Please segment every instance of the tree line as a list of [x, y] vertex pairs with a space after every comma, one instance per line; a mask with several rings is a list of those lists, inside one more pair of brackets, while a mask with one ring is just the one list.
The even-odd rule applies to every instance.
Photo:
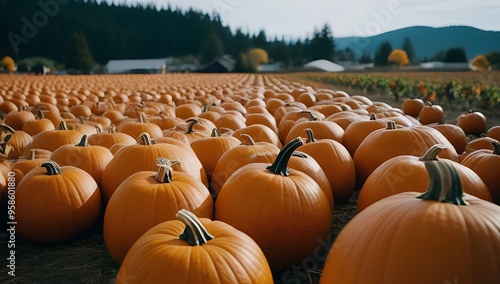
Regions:
[[[17, 62], [41, 63], [46, 64], [52, 61], [56, 68], [91, 70], [104, 65], [111, 59], [132, 59], [174, 57], [184, 61], [205, 63], [223, 54], [228, 54], [236, 60], [237, 71], [246, 71], [250, 68], [248, 51], [255, 47], [267, 51], [270, 62], [282, 62], [285, 67], [301, 66], [309, 61], [317, 59], [326, 59], [336, 61], [373, 62], [377, 65], [389, 65], [387, 58], [392, 49], [389, 43], [383, 43], [375, 55], [366, 54], [356, 59], [353, 51], [348, 48], [337, 51], [331, 29], [327, 24], [312, 33], [310, 37], [304, 39], [288, 40], [276, 37], [270, 40], [263, 29], [256, 34], [245, 33], [241, 28], [234, 31], [223, 25], [218, 15], [205, 13], [191, 9], [184, 11], [169, 7], [159, 10], [151, 4], [130, 6], [123, 4], [110, 4], [106, 1], [86, 0], [0, 0], [0, 11], [4, 11], [0, 17], [0, 56], [9, 56]], [[413, 60], [413, 47], [407, 38], [401, 48], [406, 51], [410, 60]]]

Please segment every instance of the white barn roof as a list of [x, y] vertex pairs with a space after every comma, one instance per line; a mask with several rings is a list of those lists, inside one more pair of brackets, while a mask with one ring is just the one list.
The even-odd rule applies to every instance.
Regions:
[[126, 73], [133, 70], [148, 70], [152, 71], [154, 70], [161, 71], [164, 65], [166, 65], [168, 58], [157, 58], [155, 59], [138, 59], [116, 60], [109, 60], [106, 66], [109, 73]]
[[323, 71], [330, 72], [341, 72], [345, 70], [345, 68], [328, 60], [322, 59], [318, 60], [315, 60], [308, 63], [303, 66], [306, 68], [310, 68], [319, 69]]

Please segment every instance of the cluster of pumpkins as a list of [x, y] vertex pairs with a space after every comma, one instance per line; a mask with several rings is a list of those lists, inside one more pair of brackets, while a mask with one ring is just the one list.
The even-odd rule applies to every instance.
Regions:
[[[71, 240], [103, 218], [104, 239], [111, 255], [121, 265], [116, 283], [273, 283], [295, 268], [326, 258], [320, 283], [441, 283], [458, 279], [460, 283], [500, 283], [500, 181], [498, 171], [500, 160], [500, 126], [486, 128], [486, 118], [479, 112], [466, 113], [459, 117], [456, 124], [443, 124], [444, 112], [440, 107], [415, 99], [404, 100], [401, 110], [365, 97], [289, 81], [284, 77], [242, 74], [208, 75], [177, 74], [169, 75], [35, 77], [16, 81], [13, 76], [0, 78], [6, 82], [0, 90], [0, 109], [3, 113], [0, 152], [0, 184], [2, 205], [14, 201], [18, 236], [33, 243], [48, 244]], [[360, 190], [357, 206], [358, 213], [341, 232], [328, 252], [318, 253], [321, 243], [330, 239], [335, 205], [347, 202], [355, 190]], [[15, 198], [8, 186], [9, 175], [16, 178]]]

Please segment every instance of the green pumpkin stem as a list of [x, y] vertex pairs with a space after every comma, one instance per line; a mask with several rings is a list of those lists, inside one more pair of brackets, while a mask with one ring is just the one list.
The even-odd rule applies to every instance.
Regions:
[[137, 139], [137, 142], [141, 145], [153, 145], [154, 143], [149, 134], [150, 133], [145, 132], [141, 134], [140, 135]]
[[57, 163], [53, 161], [48, 161], [41, 164], [41, 167], [43, 167], [47, 169], [47, 171], [46, 175], [56, 175], [61, 174], [61, 169]]
[[309, 114], [309, 117], [310, 121], [316, 121], [318, 120], [313, 114], [311, 111], [303, 110], [305, 111], [301, 111], [300, 113], [304, 113]]
[[185, 241], [191, 246], [203, 245], [215, 237], [208, 233], [206, 229], [196, 215], [189, 211], [185, 209], [181, 209], [176, 215], [177, 219], [178, 219], [186, 225], [184, 232], [178, 238]]
[[179, 163], [179, 161], [175, 160], [171, 160], [164, 158], [161, 157], [156, 159], [157, 167], [158, 165], [158, 170], [155, 176], [156, 181], [160, 183], [171, 183], [173, 179], [172, 176], [172, 166]]
[[307, 137], [306, 144], [308, 143], [312, 143], [317, 141], [315, 137], [314, 136], [314, 131], [313, 133], [312, 129], [308, 128], [304, 130], [306, 133]]
[[210, 138], [211, 137], [219, 137], [217, 130], [217, 128], [213, 128], [211, 134]]
[[429, 174], [430, 180], [430, 186], [427, 192], [418, 197], [419, 199], [437, 201], [445, 203], [451, 203], [457, 205], [469, 205], [463, 198], [463, 191], [458, 173], [452, 164], [444, 160], [439, 160], [431, 161], [425, 161], [425, 166]]
[[58, 130], [69, 130], [65, 121], [63, 119], [60, 123], [59, 128], [58, 126]]
[[446, 148], [447, 147], [441, 144], [437, 144], [435, 145], [434, 145], [430, 148], [427, 151], [424, 155], [419, 158], [419, 161], [427, 161], [436, 160], [438, 155], [440, 151]]
[[266, 168], [273, 173], [285, 176], [288, 176], [289, 173], [288, 168], [288, 162], [295, 150], [299, 147], [303, 145], [302, 139], [303, 138], [299, 137], [294, 139], [284, 146], [282, 150], [279, 153], [274, 163]]
[[192, 134], [193, 132], [193, 128], [195, 124], [199, 122], [197, 119], [189, 119], [186, 121], [188, 124], [188, 128], [187, 126], [186, 134]]
[[500, 143], [496, 142], [492, 142], [493, 150], [493, 154], [498, 155], [500, 155]]
[[16, 131], [10, 126], [4, 123], [1, 123], [0, 126], [2, 130], [2, 131], [11, 133], [15, 133]]
[[74, 146], [82, 147], [86, 147], [89, 146], [88, 141], [88, 137], [87, 135], [83, 135], [79, 143]]

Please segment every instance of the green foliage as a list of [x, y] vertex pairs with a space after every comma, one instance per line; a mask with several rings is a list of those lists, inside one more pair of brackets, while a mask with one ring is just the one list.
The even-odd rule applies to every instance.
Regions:
[[66, 68], [71, 70], [80, 71], [84, 73], [90, 72], [95, 65], [94, 61], [89, 49], [85, 35], [82, 31], [74, 32], [68, 42], [66, 52]]
[[376, 52], [374, 60], [375, 66], [385, 66], [389, 65], [388, 58], [393, 49], [391, 43], [387, 41], [381, 44]]
[[211, 32], [206, 36], [201, 45], [200, 50], [201, 61], [202, 63], [206, 63], [211, 61], [224, 54], [224, 50], [222, 42], [220, 38], [215, 32]]
[[453, 63], [468, 62], [466, 54], [464, 49], [462, 48], [450, 48], [446, 53], [443, 62]]
[[359, 63], [363, 64], [372, 63], [373, 61], [369, 53], [364, 52], [362, 56], [360, 57], [359, 62]]
[[500, 51], [496, 51], [498, 52], [493, 52], [486, 54], [486, 57], [489, 62], [494, 70], [500, 70]]

